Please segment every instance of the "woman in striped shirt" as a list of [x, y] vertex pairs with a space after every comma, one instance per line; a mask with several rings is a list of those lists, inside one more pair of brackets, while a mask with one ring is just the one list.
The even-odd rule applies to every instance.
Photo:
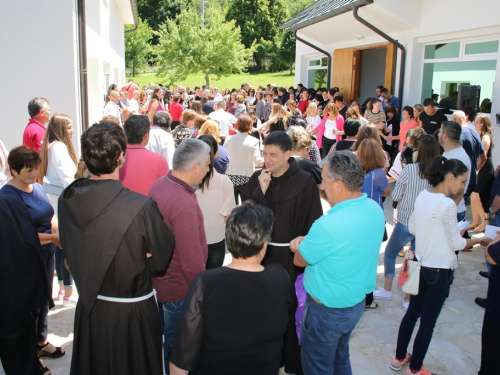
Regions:
[[[415, 237], [410, 233], [408, 228], [409, 220], [414, 208], [415, 201], [420, 192], [431, 187], [427, 179], [429, 170], [435, 160], [440, 154], [439, 144], [433, 135], [426, 135], [421, 140], [418, 149], [418, 153], [417, 162], [413, 164], [407, 164], [402, 171], [392, 194], [392, 198], [394, 202], [398, 202], [397, 209], [397, 223], [387, 244], [384, 256], [384, 271], [385, 277], [384, 288], [379, 288], [374, 291], [374, 298], [379, 299], [392, 300], [392, 284], [395, 273], [395, 263], [397, 255], [402, 248], [411, 240], [412, 250], [415, 251]], [[409, 302], [403, 300], [403, 308], [407, 310]]]

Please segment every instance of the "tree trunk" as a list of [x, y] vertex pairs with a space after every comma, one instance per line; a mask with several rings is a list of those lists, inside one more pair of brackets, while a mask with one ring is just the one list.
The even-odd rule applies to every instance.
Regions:
[[209, 69], [206, 69], [205, 72], [205, 78], [207, 87], [210, 87], [209, 80]]
[[133, 63], [132, 68], [132, 72], [134, 73], [131, 75], [135, 77], [135, 63]]
[[293, 63], [291, 63], [290, 66], [290, 75], [293, 75]]
[[262, 68], [262, 61], [256, 53], [254, 55], [254, 59], [256, 64], [256, 68], [259, 70], [263, 69]]

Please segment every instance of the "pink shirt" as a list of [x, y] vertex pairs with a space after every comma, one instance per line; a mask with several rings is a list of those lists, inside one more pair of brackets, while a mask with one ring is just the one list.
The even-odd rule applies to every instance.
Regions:
[[[324, 115], [323, 119], [319, 125], [314, 129], [319, 131], [316, 139], [316, 143], [319, 149], [323, 148], [322, 147], [322, 138], [324, 134], [325, 130], [325, 125], [328, 118], [328, 116]], [[335, 120], [336, 122], [336, 126], [337, 130], [342, 131], [344, 130], [344, 120], [343, 116], [339, 114], [336, 118]], [[342, 139], [342, 135], [336, 135], [336, 142], [340, 142]]]
[[419, 125], [418, 124], [413, 118], [408, 124], [403, 121], [400, 124], [400, 128], [399, 137], [400, 135], [399, 152], [400, 150], [401, 152], [405, 142], [406, 136], [409, 130], [415, 128]]
[[36, 119], [31, 118], [28, 124], [25, 129], [23, 136], [23, 145], [27, 147], [35, 150], [39, 152], [41, 151], [42, 146], [46, 131], [45, 126]]
[[126, 151], [125, 164], [120, 170], [120, 179], [125, 187], [131, 190], [144, 195], [148, 195], [150, 189], [153, 184], [158, 178], [166, 175], [169, 170], [167, 162], [162, 156], [148, 150], [144, 147], [139, 145], [128, 145]]
[[183, 108], [182, 104], [181, 104], [177, 102], [172, 102], [169, 107], [169, 112], [172, 117], [172, 120], [175, 121], [181, 121], [181, 116], [184, 108]]

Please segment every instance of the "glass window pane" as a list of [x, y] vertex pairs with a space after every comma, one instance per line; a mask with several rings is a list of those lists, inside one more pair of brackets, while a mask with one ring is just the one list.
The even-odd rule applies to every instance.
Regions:
[[309, 62], [309, 66], [319, 66], [320, 64], [320, 60], [310, 60]]
[[494, 53], [498, 52], [499, 46], [499, 42], [498, 40], [496, 41], [481, 42], [475, 43], [470, 43], [466, 45], [465, 53], [466, 55], [477, 54], [490, 53]]
[[327, 66], [327, 58], [325, 57], [326, 58], [322, 58], [321, 61], [321, 66]]
[[424, 69], [422, 91], [422, 100], [429, 98], [434, 94], [438, 94], [438, 101], [451, 96], [458, 89], [460, 85], [477, 85], [481, 86], [480, 97], [478, 107], [483, 101], [486, 103], [491, 102], [496, 71], [497, 60], [485, 60], [483, 61], [471, 61], [428, 63], [424, 63]]
[[433, 59], [448, 58], [452, 58], [459, 57], [460, 51], [460, 42], [454, 42], [450, 43], [445, 43], [425, 46], [425, 59]]
[[314, 70], [315, 74], [314, 80], [315, 78], [314, 87], [316, 89], [320, 87], [325, 87], [326, 85], [326, 83], [327, 69], [317, 69], [319, 70]]

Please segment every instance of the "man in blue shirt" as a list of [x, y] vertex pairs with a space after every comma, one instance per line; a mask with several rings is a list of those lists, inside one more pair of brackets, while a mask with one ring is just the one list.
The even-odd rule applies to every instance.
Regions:
[[383, 88], [382, 90], [381, 88], [381, 96], [383, 99], [382, 104], [383, 102], [383, 108], [384, 112], [388, 105], [395, 107], [399, 114], [399, 105], [400, 107], [399, 99], [395, 96], [392, 95], [387, 88]]
[[301, 338], [302, 367], [305, 375], [328, 374], [351, 374], [348, 343], [351, 333], [362, 315], [365, 305], [365, 295], [375, 289], [378, 258], [385, 225], [384, 213], [380, 206], [361, 192], [364, 180], [363, 168], [353, 153], [349, 151], [341, 151], [329, 155], [323, 167], [321, 189], [325, 191], [328, 200], [332, 207], [327, 214], [315, 221], [306, 237], [297, 237], [290, 244], [291, 250], [295, 253], [294, 262], [296, 266], [305, 267], [304, 288], [308, 294], [302, 323]]

